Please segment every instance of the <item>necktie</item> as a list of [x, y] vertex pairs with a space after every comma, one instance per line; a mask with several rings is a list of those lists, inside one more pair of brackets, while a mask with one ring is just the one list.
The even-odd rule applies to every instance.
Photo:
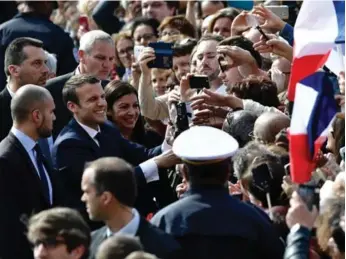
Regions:
[[34, 149], [36, 152], [36, 163], [38, 168], [39, 174], [43, 188], [44, 195], [50, 202], [50, 199], [48, 181], [46, 174], [44, 170], [43, 159], [44, 159], [42, 153], [41, 149], [39, 145], [40, 144], [36, 144], [34, 148]]
[[99, 147], [101, 147], [101, 134], [99, 131], [95, 136], [94, 138], [98, 141]]

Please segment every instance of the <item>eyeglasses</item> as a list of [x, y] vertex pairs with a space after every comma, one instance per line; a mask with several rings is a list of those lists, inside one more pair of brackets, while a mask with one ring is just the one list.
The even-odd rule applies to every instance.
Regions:
[[181, 33], [178, 31], [164, 31], [159, 34], [160, 37], [167, 36], [173, 36], [178, 35]]
[[132, 54], [133, 53], [133, 49], [134, 47], [132, 46], [130, 46], [124, 49], [119, 50], [118, 53], [119, 56], [123, 56], [127, 54], [128, 53]]
[[36, 241], [32, 243], [33, 248], [36, 248], [42, 244], [45, 248], [55, 248], [60, 245], [66, 244], [65, 240], [54, 238], [56, 237], [51, 237], [53, 238], [47, 238], [39, 240], [36, 240]]

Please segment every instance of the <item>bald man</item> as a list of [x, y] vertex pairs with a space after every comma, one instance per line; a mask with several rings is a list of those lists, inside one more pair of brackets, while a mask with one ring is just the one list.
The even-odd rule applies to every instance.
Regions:
[[275, 137], [282, 129], [287, 128], [290, 126], [290, 118], [282, 113], [270, 112], [266, 112], [259, 116], [257, 120], [255, 121], [254, 130], [253, 134], [256, 140], [262, 142], [266, 144], [274, 143], [275, 139]]
[[16, 93], [11, 102], [11, 114], [13, 118], [13, 125], [7, 137], [0, 142], [0, 244], [0, 258], [4, 259], [17, 258], [32, 259], [32, 251], [25, 235], [26, 231], [26, 221], [31, 215], [56, 205], [60, 204], [57, 184], [56, 179], [53, 175], [53, 171], [39, 147], [38, 142], [39, 138], [47, 138], [52, 134], [53, 120], [55, 119], [54, 110], [55, 107], [53, 99], [48, 90], [40, 86], [32, 85], [27, 85], [20, 88]]

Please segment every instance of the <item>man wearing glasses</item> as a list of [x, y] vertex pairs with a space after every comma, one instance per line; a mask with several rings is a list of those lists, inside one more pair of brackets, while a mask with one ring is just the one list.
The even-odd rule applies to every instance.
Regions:
[[72, 209], [66, 208], [55, 208], [43, 211], [35, 215], [29, 220], [28, 231], [28, 238], [33, 247], [34, 258], [39, 259], [43, 258], [48, 259], [86, 259], [88, 255], [88, 250], [91, 240], [89, 227], [78, 212]]

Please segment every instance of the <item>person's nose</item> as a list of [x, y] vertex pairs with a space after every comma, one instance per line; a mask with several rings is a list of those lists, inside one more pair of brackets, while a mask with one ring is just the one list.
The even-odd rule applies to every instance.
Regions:
[[220, 69], [219, 75], [218, 75], [221, 80], [224, 80], [226, 76], [224, 72], [221, 70]]
[[56, 116], [54, 112], [53, 112], [52, 116], [52, 120], [55, 121], [56, 120]]
[[45, 74], [49, 74], [47, 73], [52, 72], [54, 71], [50, 71], [46, 63], [44, 63], [44, 65], [42, 67], [42, 73]]
[[146, 37], [142, 37], [140, 42], [141, 42], [142, 47], [143, 46], [147, 46], [148, 45], [148, 41], [144, 38]]

